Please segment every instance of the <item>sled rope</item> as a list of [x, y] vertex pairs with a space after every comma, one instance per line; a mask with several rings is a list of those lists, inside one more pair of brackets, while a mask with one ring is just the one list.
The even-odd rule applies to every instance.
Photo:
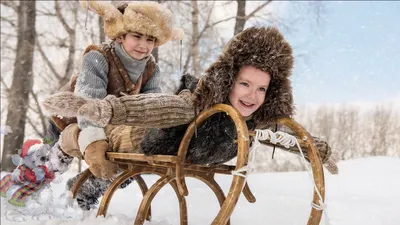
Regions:
[[[319, 198], [318, 204], [311, 202], [311, 206], [317, 210], [324, 210], [328, 206], [324, 202], [322, 196], [319, 191], [317, 187], [313, 177], [312, 172], [308, 165], [305, 157], [296, 137], [281, 131], [274, 132], [268, 129], [262, 130], [256, 129], [252, 147], [250, 148], [249, 157], [249, 161], [247, 165], [237, 170], [230, 172], [234, 175], [244, 177], [246, 180], [247, 176], [246, 173], [252, 172], [255, 168], [255, 157], [258, 147], [261, 145], [260, 140], [262, 141], [269, 140], [273, 144], [279, 143], [286, 148], [292, 147], [296, 145], [298, 147], [302, 160], [303, 164], [307, 170], [313, 184], [313, 186]], [[331, 224], [328, 217], [328, 216], [325, 210], [324, 212], [326, 224]], [[244, 174], [241, 172], [246, 172]]]

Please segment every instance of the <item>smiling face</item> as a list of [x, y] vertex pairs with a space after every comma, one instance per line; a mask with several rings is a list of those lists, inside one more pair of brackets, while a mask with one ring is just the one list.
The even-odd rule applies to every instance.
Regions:
[[123, 36], [118, 38], [117, 39], [118, 42], [123, 45], [123, 47], [128, 54], [133, 58], [139, 60], [140, 60], [150, 55], [154, 47], [156, 38], [152, 37], [135, 32], [130, 32]]
[[242, 116], [246, 117], [252, 115], [264, 102], [266, 95], [267, 90], [270, 83], [271, 78], [269, 73], [263, 71], [251, 66], [243, 66], [240, 70], [236, 77], [234, 85], [229, 95], [229, 100], [232, 106], [239, 111]]

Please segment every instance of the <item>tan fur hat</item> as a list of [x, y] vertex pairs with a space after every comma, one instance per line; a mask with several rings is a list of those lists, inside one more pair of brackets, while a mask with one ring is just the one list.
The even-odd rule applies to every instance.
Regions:
[[109, 2], [95, 1], [80, 1], [82, 7], [89, 10], [93, 11], [102, 17], [104, 21], [104, 32], [110, 39], [114, 40], [121, 35], [130, 32], [136, 32], [155, 37], [156, 41], [155, 45], [159, 46], [170, 40], [180, 40], [184, 37], [184, 33], [182, 29], [172, 27], [172, 12], [160, 4], [152, 1], [142, 1], [126, 2], [127, 5], [123, 14], [113, 5]]

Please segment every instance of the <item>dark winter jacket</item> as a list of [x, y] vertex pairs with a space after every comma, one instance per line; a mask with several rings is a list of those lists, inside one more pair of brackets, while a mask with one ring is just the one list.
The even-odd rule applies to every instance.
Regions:
[[[193, 137], [188, 148], [187, 161], [196, 164], [214, 164], [223, 163], [235, 157], [237, 153], [237, 146], [234, 142], [237, 137], [235, 125], [229, 116], [224, 113], [217, 113], [205, 121], [202, 125], [197, 128], [197, 136]], [[141, 148], [145, 155], [150, 155], [160, 154], [167, 155], [177, 155], [178, 149], [181, 141], [187, 129], [188, 125], [175, 126], [177, 127], [158, 129], [150, 129], [148, 133], [145, 136], [141, 144]], [[184, 75], [181, 80], [181, 86], [178, 90], [189, 88], [195, 86], [199, 80], [189, 75]], [[249, 129], [254, 129], [255, 125], [254, 120], [251, 119], [246, 122]]]

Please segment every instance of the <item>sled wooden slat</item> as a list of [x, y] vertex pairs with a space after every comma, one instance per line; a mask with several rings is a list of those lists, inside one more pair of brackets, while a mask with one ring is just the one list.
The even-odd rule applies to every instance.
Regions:
[[130, 160], [137, 161], [150, 162], [154, 161], [155, 162], [174, 162], [174, 164], [177, 160], [177, 156], [159, 155], [147, 156], [143, 154], [139, 154], [133, 153], [125, 154], [121, 155], [121, 153], [109, 152], [108, 151], [107, 155], [110, 159], [117, 160], [117, 159]]
[[[217, 104], [211, 108], [200, 113], [196, 118], [189, 126], [181, 142], [177, 156], [165, 155], [159, 155], [147, 156], [143, 154], [125, 153], [118, 153], [108, 152], [107, 157], [111, 160], [117, 163], [124, 172], [116, 179], [112, 183], [104, 195], [98, 211], [98, 215], [105, 215], [113, 194], [122, 182], [131, 177], [136, 178], [143, 194], [143, 198], [140, 204], [134, 224], [137, 225], [142, 225], [145, 220], [150, 220], [151, 208], [151, 202], [157, 194], [166, 184], [170, 184], [178, 198], [180, 211], [180, 225], [188, 225], [187, 209], [185, 197], [189, 194], [185, 180], [186, 177], [191, 177], [203, 182], [213, 191], [216, 196], [221, 208], [212, 222], [212, 225], [230, 225], [230, 217], [237, 203], [241, 192], [249, 202], [254, 203], [256, 199], [250, 189], [244, 177], [235, 175], [232, 176], [232, 182], [229, 191], [226, 196], [214, 178], [215, 174], [232, 175], [232, 171], [237, 170], [247, 165], [248, 159], [250, 136], [254, 136], [255, 132], [249, 131], [243, 119], [235, 109], [230, 106], [222, 104]], [[231, 117], [237, 129], [238, 137], [236, 141], [238, 148], [237, 158], [235, 166], [229, 165], [215, 165], [211, 166], [190, 164], [185, 161], [189, 144], [194, 132], [196, 126], [200, 126], [204, 121], [214, 114], [219, 112], [225, 112]], [[325, 192], [324, 179], [321, 159], [317, 150], [313, 142], [313, 138], [303, 127], [293, 120], [289, 118], [282, 118], [277, 121], [277, 124], [285, 126], [289, 128], [299, 137], [298, 141], [311, 165], [313, 176], [318, 190], [324, 200]], [[318, 225], [322, 216], [322, 210], [317, 210], [312, 207], [307, 224], [310, 225]], [[160, 179], [149, 188], [141, 177], [142, 174], [154, 174], [160, 176]], [[88, 170], [77, 180], [72, 189], [74, 194], [86, 178], [91, 174]], [[319, 197], [314, 189], [313, 202], [318, 205]], [[292, 148], [287, 151], [299, 154], [300, 151]], [[262, 143], [268, 145], [274, 145], [268, 142]], [[278, 143], [276, 146], [283, 148]]]

